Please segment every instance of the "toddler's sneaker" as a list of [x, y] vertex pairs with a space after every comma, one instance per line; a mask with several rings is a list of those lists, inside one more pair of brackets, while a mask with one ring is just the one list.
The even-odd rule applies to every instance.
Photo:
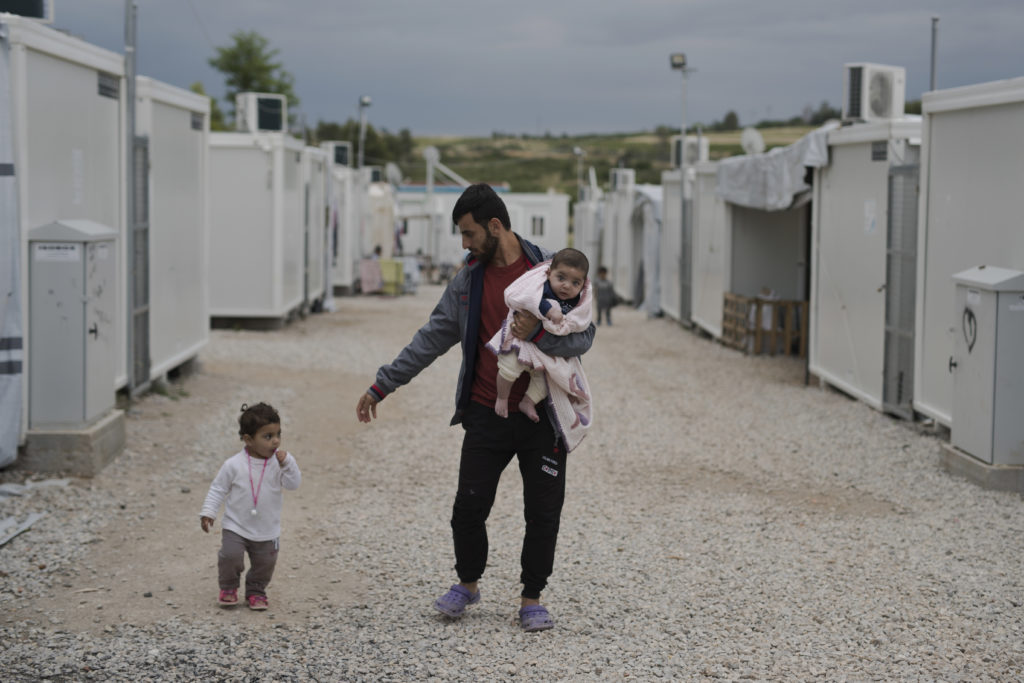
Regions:
[[253, 610], [266, 610], [268, 607], [268, 601], [266, 596], [262, 595], [250, 595], [247, 599], [249, 608]]
[[228, 590], [221, 590], [219, 594], [218, 601], [219, 605], [231, 606], [236, 605], [238, 601], [237, 593], [237, 589], [232, 589]]

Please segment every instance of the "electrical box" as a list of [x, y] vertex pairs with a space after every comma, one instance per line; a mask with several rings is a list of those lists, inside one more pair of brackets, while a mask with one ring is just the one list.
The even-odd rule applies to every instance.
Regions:
[[1024, 272], [982, 265], [953, 275], [956, 286], [956, 309], [954, 321], [954, 354], [949, 363], [954, 379], [951, 445], [991, 465], [1024, 465], [1024, 372]]
[[118, 308], [117, 265], [117, 230], [85, 219], [57, 221], [32, 230], [29, 235], [29, 320], [30, 330], [29, 363], [29, 429], [85, 426], [109, 412], [114, 407], [115, 383], [116, 316]]

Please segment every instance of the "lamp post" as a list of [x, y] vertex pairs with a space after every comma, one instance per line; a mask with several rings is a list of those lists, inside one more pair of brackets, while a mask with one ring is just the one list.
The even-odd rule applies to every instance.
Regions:
[[361, 169], [364, 164], [364, 154], [366, 123], [366, 109], [371, 105], [372, 101], [369, 95], [364, 95], [359, 98], [360, 121], [359, 144], [357, 167]]
[[585, 151], [578, 146], [574, 146], [573, 152], [576, 157], [577, 163], [577, 185], [578, 195], [577, 197], [578, 201], [583, 201], [583, 195], [582, 170], [583, 159], [585, 155]]
[[690, 300], [691, 292], [691, 234], [687, 215], [686, 184], [686, 91], [687, 60], [684, 53], [679, 52], [670, 54], [670, 65], [673, 70], [678, 70], [682, 76], [682, 107], [679, 164], [681, 192], [681, 237], [680, 260], [680, 321], [684, 324], [689, 325], [691, 320], [691, 304]]

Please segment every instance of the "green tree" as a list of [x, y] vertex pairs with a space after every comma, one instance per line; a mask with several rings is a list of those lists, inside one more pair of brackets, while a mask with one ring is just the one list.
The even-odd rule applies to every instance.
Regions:
[[[382, 165], [389, 161], [400, 164], [414, 162], [413, 155], [415, 144], [411, 132], [407, 129], [402, 129], [396, 136], [384, 129], [378, 130], [368, 123], [366, 130], [366, 150], [364, 156], [365, 163], [369, 165]], [[350, 118], [343, 124], [332, 122], [318, 121], [316, 128], [311, 132], [316, 143], [330, 140], [351, 142], [354, 156], [358, 157], [359, 122]]]
[[217, 55], [207, 61], [211, 66], [225, 75], [226, 93], [225, 98], [233, 120], [235, 113], [235, 96], [241, 92], [261, 92], [278, 94], [287, 96], [289, 111], [293, 111], [300, 103], [294, 92], [294, 78], [283, 66], [281, 62], [275, 61], [279, 51], [270, 48], [268, 39], [254, 31], [238, 31], [232, 34], [233, 45], [216, 48]]
[[722, 130], [730, 131], [739, 129], [739, 118], [735, 111], [730, 111], [726, 113], [721, 125]]
[[224, 131], [229, 129], [225, 121], [224, 115], [218, 104], [216, 99], [212, 98], [206, 93], [202, 83], [197, 81], [190, 86], [190, 90], [195, 93], [208, 98], [210, 101], [210, 129], [214, 131]]

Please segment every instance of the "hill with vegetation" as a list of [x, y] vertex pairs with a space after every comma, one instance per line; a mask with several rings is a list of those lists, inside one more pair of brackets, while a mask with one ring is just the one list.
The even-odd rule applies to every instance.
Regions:
[[[583, 176], [586, 184], [590, 166], [594, 168], [599, 183], [606, 186], [611, 168], [620, 166], [635, 169], [638, 183], [660, 184], [662, 171], [670, 169], [670, 145], [671, 129], [659, 129], [659, 132], [647, 132], [569, 136], [519, 136], [495, 134], [490, 137], [413, 137], [413, 153], [399, 165], [410, 183], [422, 183], [426, 179], [422, 151], [432, 145], [439, 150], [443, 163], [468, 180], [493, 184], [507, 184], [513, 192], [544, 192], [551, 188], [575, 198], [577, 183], [577, 158], [573, 150], [578, 147], [583, 151]], [[710, 159], [714, 160], [743, 153], [740, 143], [741, 130], [706, 132], [710, 149]], [[761, 129], [767, 149], [790, 144], [812, 130], [814, 126], [787, 126]]]

